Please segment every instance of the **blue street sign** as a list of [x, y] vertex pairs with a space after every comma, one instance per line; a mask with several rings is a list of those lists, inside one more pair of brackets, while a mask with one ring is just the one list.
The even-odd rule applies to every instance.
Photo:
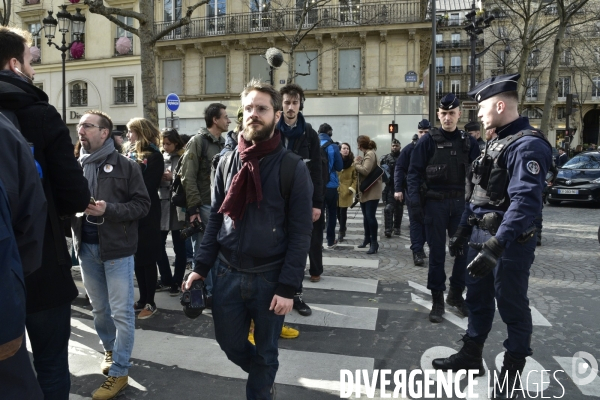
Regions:
[[177, 94], [173, 93], [170, 93], [166, 98], [166, 106], [169, 111], [173, 112], [177, 111], [180, 105], [180, 100]]

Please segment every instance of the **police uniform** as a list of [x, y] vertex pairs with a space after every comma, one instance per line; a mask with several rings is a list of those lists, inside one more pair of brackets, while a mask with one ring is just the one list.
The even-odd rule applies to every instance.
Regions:
[[[470, 134], [470, 132], [475, 131], [480, 131], [480, 125], [478, 122], [474, 121], [469, 121], [466, 125], [465, 123], [464, 129], [466, 132]], [[486, 142], [480, 137], [476, 139], [478, 145], [481, 152], [482, 151], [483, 152], [486, 146]]]
[[[382, 193], [382, 199], [385, 204], [384, 213], [384, 233], [387, 238], [392, 237], [392, 227], [394, 235], [400, 235], [400, 230], [404, 208], [403, 202], [395, 199], [394, 196], [394, 182], [395, 166], [400, 154], [400, 150], [396, 153], [392, 152], [383, 156], [380, 161], [381, 166], [386, 166], [389, 173], [389, 178], [388, 183], [386, 183]], [[401, 145], [398, 140], [394, 139], [391, 143]]]
[[[433, 299], [433, 306], [429, 317], [431, 322], [442, 322], [441, 315], [445, 312], [443, 293], [446, 289], [445, 254], [447, 235], [452, 236], [456, 231], [465, 207], [465, 182], [466, 172], [470, 163], [478, 157], [480, 153], [476, 140], [462, 130], [456, 129], [452, 132], [447, 132], [440, 128], [433, 128], [430, 132], [420, 139], [413, 150], [408, 171], [408, 197], [411, 211], [418, 221], [423, 214], [427, 242], [430, 250], [427, 288], [431, 290]], [[468, 314], [462, 295], [465, 285], [466, 251], [455, 258], [447, 301], [449, 305], [455, 306], [464, 315]], [[444, 110], [458, 109], [460, 103], [454, 94], [448, 94], [441, 99], [439, 109]]]
[[[409, 204], [408, 198], [407, 183], [406, 177], [408, 172], [411, 156], [414, 148], [419, 139], [418, 135], [415, 134], [411, 143], [403, 148], [398, 158], [395, 166], [394, 181], [395, 192], [403, 193], [405, 204]], [[426, 257], [423, 247], [425, 242], [425, 225], [411, 214], [411, 208], [408, 207], [409, 220], [410, 238], [411, 244], [410, 248], [413, 254], [413, 261], [415, 266], [422, 266]], [[419, 129], [430, 129], [429, 121], [424, 119], [419, 124]]]
[[[434, 360], [434, 367], [440, 369], [480, 368], [484, 343], [492, 327], [496, 303], [503, 322], [507, 325], [508, 339], [504, 341], [505, 353], [501, 379], [508, 375], [509, 388], [515, 382], [516, 372], [522, 372], [525, 364], [525, 357], [533, 354], [530, 346], [532, 327], [531, 313], [527, 296], [529, 272], [536, 247], [534, 217], [541, 212], [543, 191], [546, 174], [551, 165], [551, 147], [543, 134], [531, 127], [527, 118], [520, 117], [508, 124], [496, 128], [497, 138], [488, 145], [486, 152], [472, 164], [473, 193], [463, 215], [459, 229], [466, 233], [472, 228], [469, 241], [473, 243], [469, 250], [466, 283], [468, 289], [466, 301], [470, 313], [463, 349], [452, 358]], [[500, 76], [483, 81], [468, 94], [479, 102], [501, 93], [517, 90], [517, 84], [520, 74]], [[510, 398], [510, 394], [502, 391], [496, 398]]]

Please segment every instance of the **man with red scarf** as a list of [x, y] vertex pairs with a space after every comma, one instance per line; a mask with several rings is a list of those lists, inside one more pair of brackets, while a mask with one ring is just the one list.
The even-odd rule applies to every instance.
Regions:
[[[213, 294], [212, 314], [214, 319], [216, 339], [228, 358], [248, 373], [246, 395], [248, 399], [274, 399], [274, 382], [278, 367], [278, 341], [285, 315], [291, 311], [295, 292], [303, 278], [307, 253], [310, 245], [312, 226], [312, 204], [313, 186], [308, 169], [299, 156], [287, 205], [281, 193], [280, 182], [280, 168], [283, 158], [289, 151], [282, 147], [280, 132], [274, 128], [281, 115], [282, 97], [272, 86], [253, 79], [241, 94], [244, 127], [237, 149], [227, 157], [222, 157], [216, 172], [212, 195], [211, 213], [199, 251], [195, 256], [195, 268], [184, 284], [184, 289], [189, 289], [194, 280], [205, 278], [212, 267], [216, 269]], [[255, 324], [254, 334], [256, 347], [247, 340], [251, 319]]]

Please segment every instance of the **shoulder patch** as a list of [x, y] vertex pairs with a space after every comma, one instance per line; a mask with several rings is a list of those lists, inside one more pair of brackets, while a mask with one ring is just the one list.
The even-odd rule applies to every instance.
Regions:
[[537, 162], [532, 160], [527, 163], [527, 170], [531, 173], [535, 175], [539, 174], [539, 173], [541, 169], [538, 163]]

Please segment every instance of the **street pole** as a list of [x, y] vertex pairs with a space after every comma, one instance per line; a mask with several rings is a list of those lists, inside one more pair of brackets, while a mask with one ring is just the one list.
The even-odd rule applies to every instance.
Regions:
[[429, 108], [429, 118], [430, 124], [434, 125], [436, 121], [436, 102], [437, 86], [436, 67], [437, 69], [436, 60], [436, 34], [437, 26], [436, 5], [436, 1], [434, 0], [431, 3], [432, 36], [432, 52], [430, 68]]
[[[63, 121], [66, 125], [66, 68], [66, 50], [62, 51], [62, 115]], [[63, 33], [63, 36], [61, 49], [66, 47], [65, 33]]]
[[[477, 36], [478, 35], [474, 34], [470, 36], [471, 53], [470, 62], [471, 66], [470, 77], [470, 91], [475, 87], [475, 69], [476, 47]], [[469, 121], [475, 121], [476, 119], [474, 110], [469, 110]], [[475, 1], [473, 1], [472, 6], [472, 12], [475, 13], [476, 7]], [[474, 19], [477, 17], [473, 17]]]

